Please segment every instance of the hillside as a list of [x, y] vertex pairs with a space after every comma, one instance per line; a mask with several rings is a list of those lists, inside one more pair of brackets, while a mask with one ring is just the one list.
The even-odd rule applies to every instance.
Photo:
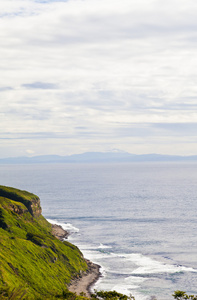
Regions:
[[14, 288], [19, 290], [25, 294], [25, 299], [49, 299], [62, 298], [67, 291], [67, 286], [70, 282], [72, 278], [78, 276], [87, 269], [87, 264], [78, 248], [66, 241], [62, 242], [52, 235], [52, 229], [51, 224], [47, 222], [41, 214], [41, 210], [40, 201], [38, 197], [30, 193], [12, 188], [0, 186], [0, 296], [1, 299], [13, 291]]

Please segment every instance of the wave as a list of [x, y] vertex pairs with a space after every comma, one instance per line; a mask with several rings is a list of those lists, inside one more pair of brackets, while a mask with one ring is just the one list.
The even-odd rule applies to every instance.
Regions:
[[98, 247], [98, 249], [109, 249], [113, 247], [105, 245], [101, 243], [100, 244]]
[[[119, 275], [123, 275], [127, 276], [127, 280], [131, 280], [130, 276], [142, 275], [142, 278], [149, 277], [148, 275], [168, 273], [169, 274], [185, 272], [190, 272], [197, 273], [197, 269], [192, 268], [181, 265], [171, 264], [162, 262], [140, 253], [132, 253], [128, 254], [124, 253], [114, 253], [112, 247], [105, 245], [101, 243], [99, 246], [88, 244], [81, 243], [77, 243], [77, 245], [83, 253], [84, 257], [102, 266], [108, 274], [109, 273]], [[136, 282], [136, 278], [132, 279], [132, 280]]]
[[70, 240], [79, 247], [82, 252], [84, 257], [101, 266], [101, 276], [92, 288], [92, 292], [95, 289], [113, 290], [128, 295], [132, 294], [136, 300], [147, 300], [151, 299], [151, 295], [145, 295], [142, 289], [144, 282], [148, 280], [155, 280], [155, 278], [159, 278], [165, 274], [168, 276], [167, 274], [172, 274], [190, 272], [197, 273], [197, 269], [190, 267], [162, 262], [162, 256], [160, 255], [161, 261], [140, 253], [117, 253], [113, 247], [100, 243], [92, 243], [79, 237], [79, 229], [69, 223], [65, 223], [49, 219], [49, 223], [60, 225], [63, 229], [67, 230], [71, 233], [76, 233], [69, 236]]
[[73, 226], [72, 224], [68, 223], [62, 223], [56, 220], [48, 219], [47, 220], [48, 222], [52, 224], [60, 225], [63, 229], [71, 233], [75, 233], [79, 232], [79, 229]]
[[138, 253], [133, 253], [135, 254], [126, 254], [125, 257], [127, 260], [132, 262], [136, 264], [136, 269], [132, 271], [132, 274], [141, 274], [170, 273], [189, 272], [193, 272], [197, 273], [197, 270], [195, 269], [179, 265], [167, 264], [164, 263]]

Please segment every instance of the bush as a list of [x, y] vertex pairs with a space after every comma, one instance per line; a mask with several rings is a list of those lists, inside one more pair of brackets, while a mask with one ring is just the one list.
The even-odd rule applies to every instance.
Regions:
[[185, 299], [197, 300], [197, 296], [191, 295], [187, 295], [186, 292], [178, 290], [177, 291], [176, 290], [172, 296], [176, 299], [179, 300], [187, 300]]
[[115, 291], [99, 291], [99, 292], [95, 290], [95, 294], [92, 294], [91, 297], [93, 299], [108, 300], [108, 299], [119, 300], [134, 300], [136, 299], [132, 296], [129, 296], [119, 293]]

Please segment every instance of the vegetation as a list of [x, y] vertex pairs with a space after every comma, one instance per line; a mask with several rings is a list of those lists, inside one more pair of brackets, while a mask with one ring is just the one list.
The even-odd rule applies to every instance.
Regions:
[[1, 186], [0, 184], [0, 196], [3, 197], [13, 200], [16, 202], [23, 203], [28, 210], [33, 216], [37, 216], [41, 214], [41, 211], [40, 200], [37, 196], [26, 191], [21, 191], [21, 190], [9, 187]]
[[40, 203], [38, 197], [27, 192], [21, 191], [11, 188], [0, 186], [0, 260], [1, 264], [0, 269], [0, 283], [1, 299], [51, 299], [55, 297], [63, 298], [65, 293], [68, 292], [67, 285], [71, 279], [87, 269], [87, 264], [78, 248], [68, 242], [61, 242], [52, 235], [51, 230], [51, 226], [40, 213]]
[[173, 299], [182, 300], [190, 299], [193, 300], [197, 300], [197, 296], [191, 295], [187, 295], [186, 292], [177, 290], [177, 292], [176, 290], [172, 296], [175, 298]]
[[91, 295], [91, 299], [94, 300], [94, 299], [105, 300], [113, 299], [114, 300], [134, 300], [136, 299], [132, 296], [129, 296], [119, 293], [115, 291], [95, 291], [95, 293]]
[[[57, 299], [80, 300], [89, 300], [84, 294], [78, 295], [69, 291], [67, 286], [72, 278], [80, 276], [82, 272], [87, 270], [87, 264], [78, 248], [66, 241], [62, 242], [53, 236], [51, 226], [41, 214], [41, 210], [40, 201], [38, 197], [28, 192], [8, 187], [0, 186], [0, 299], [19, 300], [53, 300]], [[134, 300], [134, 297], [124, 295], [115, 291], [96, 291], [91, 296], [90, 300]], [[192, 300], [197, 300], [197, 296], [189, 295], [181, 291], [175, 291], [173, 295], [174, 299], [181, 300], [191, 299]]]

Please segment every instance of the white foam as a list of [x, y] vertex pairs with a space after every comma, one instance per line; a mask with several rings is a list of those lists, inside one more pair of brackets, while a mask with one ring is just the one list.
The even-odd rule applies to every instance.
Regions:
[[[175, 265], [163, 262], [142, 254], [140, 253], [114, 253], [109, 250], [112, 247], [102, 244], [97, 244], [97, 245], [80, 242], [77, 243], [77, 236], [76, 234], [70, 237], [75, 241], [73, 241], [80, 249], [85, 257], [93, 262], [98, 264], [102, 266], [101, 271], [102, 276], [96, 283], [92, 288], [92, 290], [95, 288], [101, 289], [105, 288], [107, 290], [115, 290], [118, 292], [128, 295], [132, 294], [136, 300], [146, 300], [151, 298], [140, 293], [140, 289], [144, 281], [149, 280], [152, 274], [172, 273], [189, 272], [193, 272], [197, 273], [196, 269], [191, 268], [179, 265]], [[69, 223], [61, 223], [55, 220], [47, 220], [53, 224], [61, 225], [63, 229], [67, 230], [72, 233], [78, 233], [80, 230]], [[119, 277], [113, 274], [122, 275]]]
[[114, 290], [118, 292], [119, 293], [126, 294], [124, 295], [129, 295], [130, 293], [127, 287], [122, 285], [117, 285], [113, 286], [112, 290]]
[[147, 274], [164, 273], [168, 273], [187, 272], [197, 272], [195, 269], [178, 265], [172, 265], [163, 263], [146, 256], [139, 254], [133, 253], [135, 254], [125, 254], [125, 258], [129, 261], [133, 262], [136, 266], [135, 270], [132, 271], [131, 274]]
[[98, 247], [98, 249], [109, 249], [113, 247], [105, 245], [101, 243], [100, 244]]
[[59, 222], [56, 220], [47, 219], [48, 222], [52, 224], [60, 225], [63, 229], [69, 231], [71, 233], [75, 233], [79, 232], [79, 229], [73, 226], [72, 224], [68, 223], [63, 223]]
[[77, 243], [77, 245], [82, 252], [85, 258], [89, 259], [95, 262], [96, 261], [108, 258], [112, 255], [109, 253], [91, 250], [86, 248], [83, 248], [83, 246], [79, 244], [79, 246]]
[[[127, 269], [122, 268], [116, 269], [117, 268], [110, 269], [105, 266], [106, 271], [112, 273], [118, 273], [122, 275], [128, 275], [151, 274], [168, 273], [191, 272], [197, 272], [197, 270], [195, 269], [183, 266], [170, 264], [166, 264], [139, 253], [125, 254], [124, 253], [120, 254], [102, 251], [98, 250], [108, 248], [101, 244], [97, 249], [94, 247], [86, 244], [84, 245], [77, 245], [83, 253], [85, 257], [97, 263], [102, 264], [102, 261], [109, 259], [118, 259], [122, 261], [123, 265], [128, 266]], [[126, 264], [130, 262], [133, 264], [129, 266]], [[129, 272], [129, 268], [133, 270]]]
[[148, 296], [144, 295], [140, 293], [134, 292], [136, 293], [131, 294], [135, 297], [135, 300], [149, 300], [152, 299]]
[[143, 277], [130, 276], [126, 278], [125, 277], [125, 281], [127, 284], [131, 284], [129, 283], [134, 284], [139, 284], [147, 280], [147, 279]]
[[[137, 300], [147, 300], [148, 298], [148, 297], [137, 292], [137, 291], [140, 287], [140, 283], [141, 283], [147, 279], [145, 278], [130, 276], [124, 280], [120, 281], [115, 284], [112, 283], [114, 282], [110, 282], [109, 279], [104, 284], [105, 289], [108, 290], [115, 290], [120, 293], [124, 294], [128, 296], [132, 295], [136, 297], [134, 298]], [[99, 283], [101, 283], [100, 286], [101, 290], [102, 288], [102, 279], [101, 277], [101, 282], [98, 282], [98, 284], [94, 286], [99, 287]]]
[[[163, 262], [154, 259], [139, 253], [125, 254], [124, 253], [120, 254], [103, 252], [101, 253], [92, 253], [93, 255], [99, 259], [115, 259], [114, 262], [114, 267], [109, 269], [107, 269], [107, 271], [113, 274], [130, 275], [137, 275], [141, 274], [143, 275], [150, 274], [169, 273], [192, 272], [193, 272], [197, 273], [197, 270], [190, 267], [187, 267], [179, 265], [167, 264]], [[116, 263], [118, 259], [118, 266]], [[110, 265], [112, 264], [110, 261]]]

